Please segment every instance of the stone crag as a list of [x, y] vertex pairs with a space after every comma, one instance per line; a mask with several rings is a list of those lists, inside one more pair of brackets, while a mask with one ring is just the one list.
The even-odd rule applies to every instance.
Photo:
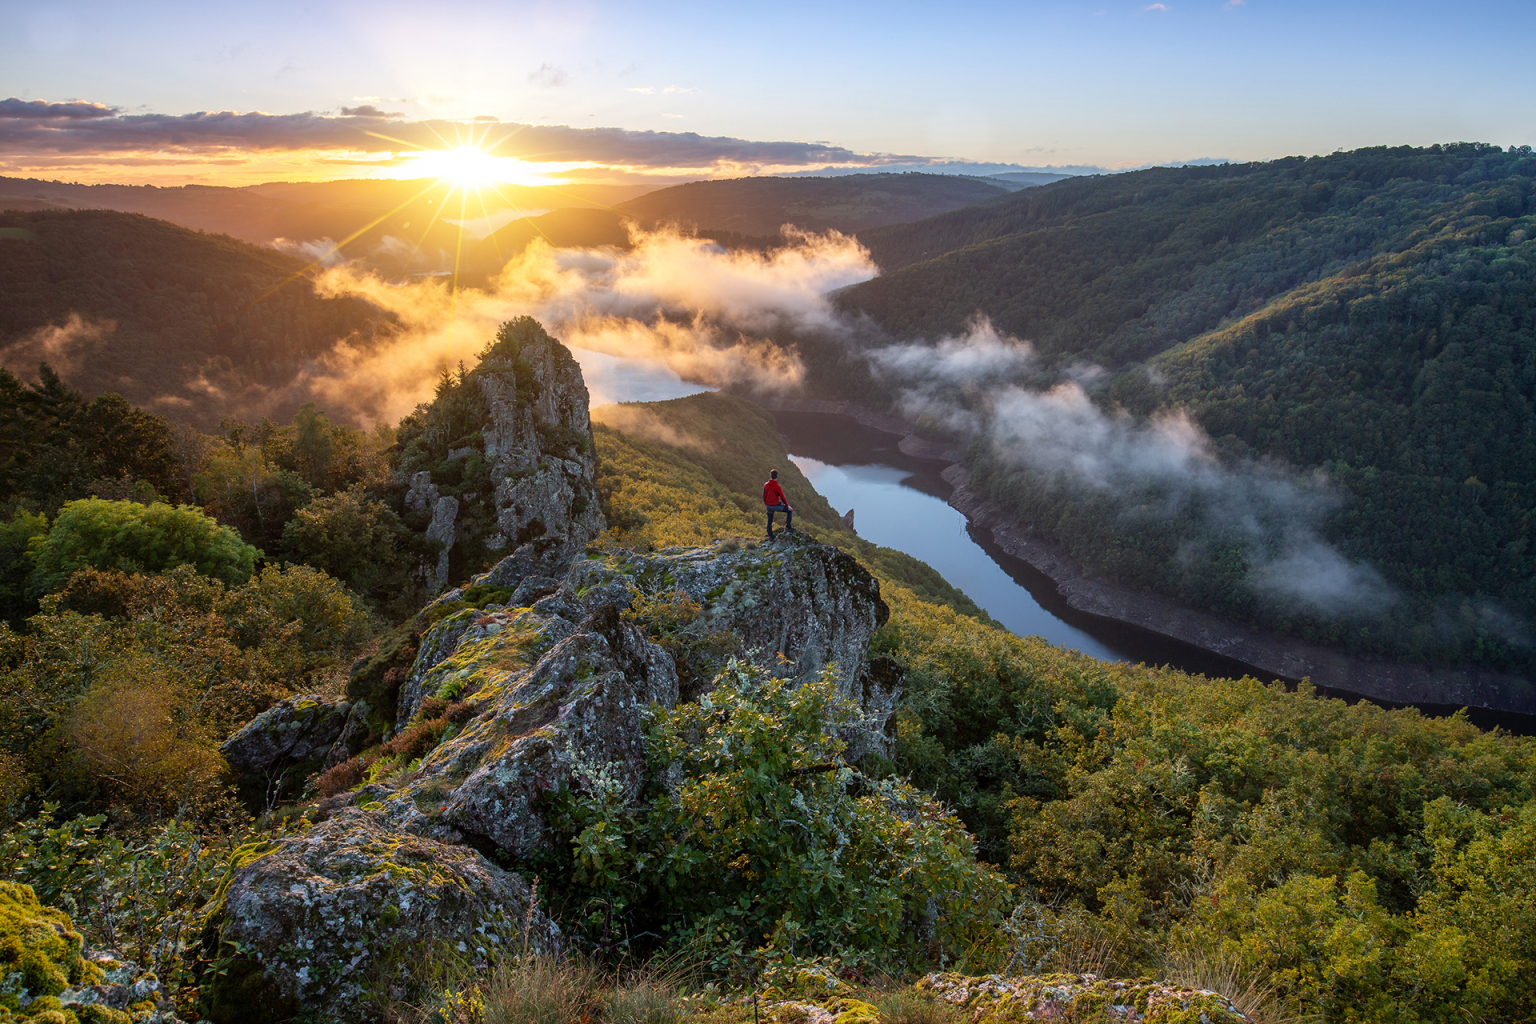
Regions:
[[[531, 906], [526, 883], [485, 858], [514, 868], [547, 852], [560, 837], [550, 819], [551, 797], [564, 790], [637, 805], [654, 768], [647, 756], [647, 716], [680, 700], [677, 661], [648, 631], [647, 610], [660, 603], [693, 615], [671, 638], [732, 639], [728, 652], [790, 678], [810, 678], [832, 667], [842, 693], [863, 711], [850, 753], [881, 748], [901, 687], [900, 675], [867, 654], [871, 636], [889, 616], [875, 579], [850, 556], [794, 533], [770, 545], [639, 552], [585, 552], [557, 576], [535, 572], [560, 560], [517, 552], [437, 600], [443, 614], [420, 636], [395, 709], [397, 735], [452, 705], [462, 711], [427, 753], [321, 805], [321, 823], [298, 837], [244, 851], [222, 902], [211, 914], [209, 943], [237, 943], [241, 964], [209, 987], [213, 1019], [225, 1023], [274, 1020], [299, 1004], [344, 1021], [367, 1018], [366, 985], [409, 985], [403, 950], [437, 942], [487, 958], [514, 936], [534, 935], [537, 949], [559, 946], [559, 930]], [[337, 713], [300, 700], [277, 706], [230, 742], [246, 761], [270, 765], [335, 749]], [[251, 1015], [251, 1007], [271, 1007], [273, 1016]]]
[[556, 568], [605, 528], [594, 484], [594, 455], [586, 389], [579, 366], [566, 348], [526, 316], [505, 324], [473, 370], [444, 382], [435, 401], [403, 424], [399, 477], [406, 517], [439, 550], [421, 573], [439, 589], [456, 575], [475, 571], [491, 560], [540, 540], [537, 552], [546, 568]]

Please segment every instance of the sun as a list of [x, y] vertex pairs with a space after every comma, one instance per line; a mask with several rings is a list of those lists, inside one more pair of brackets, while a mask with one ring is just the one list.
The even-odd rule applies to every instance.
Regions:
[[411, 171], [426, 177], [436, 177], [466, 189], [476, 189], [506, 180], [506, 158], [499, 158], [473, 146], [463, 146], [450, 149], [425, 151], [414, 155], [411, 164]]
[[388, 176], [403, 178], [436, 178], [468, 193], [476, 193], [502, 185], [519, 185], [534, 186], [560, 183], [560, 173], [590, 165], [579, 163], [534, 163], [515, 158], [499, 156], [472, 144], [448, 148], [424, 150], [409, 154]]

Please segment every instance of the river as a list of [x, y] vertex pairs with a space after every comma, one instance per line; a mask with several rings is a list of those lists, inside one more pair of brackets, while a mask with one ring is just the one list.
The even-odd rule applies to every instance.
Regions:
[[[1048, 576], [999, 548], [987, 530], [971, 526], [964, 515], [947, 503], [953, 488], [940, 476], [944, 463], [910, 456], [898, 449], [899, 436], [863, 425], [848, 417], [823, 413], [775, 412], [775, 417], [791, 458], [823, 496], [840, 512], [854, 509], [856, 533], [873, 543], [899, 550], [926, 562], [1003, 626], [1020, 636], [1038, 636], [1050, 643], [1103, 660], [1161, 665], [1214, 677], [1254, 676], [1267, 681], [1279, 678], [1248, 665], [1150, 631], [1071, 609]], [[577, 349], [573, 352], [584, 371], [594, 403], [667, 400], [712, 389], [684, 381], [660, 361], [609, 356]], [[1518, 734], [1536, 734], [1536, 716], [1471, 708], [1470, 718], [1484, 728], [1499, 726]], [[1426, 714], [1443, 715], [1456, 709], [1446, 705], [1418, 705]], [[1320, 687], [1320, 692], [1354, 701], [1357, 695]]]

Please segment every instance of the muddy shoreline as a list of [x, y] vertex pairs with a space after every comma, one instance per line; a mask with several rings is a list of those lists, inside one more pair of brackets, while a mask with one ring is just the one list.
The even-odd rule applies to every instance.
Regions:
[[1379, 701], [1417, 705], [1461, 706], [1525, 715], [1536, 715], [1536, 685], [1518, 676], [1493, 671], [1371, 659], [1270, 634], [1219, 615], [1186, 607], [1171, 599], [1092, 577], [1064, 552], [1033, 537], [1012, 515], [970, 490], [961, 450], [915, 435], [913, 424], [893, 414], [881, 413], [846, 401], [754, 398], [769, 411], [824, 413], [848, 417], [862, 424], [903, 437], [898, 447], [911, 456], [950, 463], [941, 475], [955, 489], [948, 501], [975, 527], [987, 530], [1001, 549], [1029, 564], [1050, 579], [1069, 607], [1081, 613], [1147, 631], [1241, 663], [1261, 673], [1295, 682], [1305, 679], [1318, 686]]

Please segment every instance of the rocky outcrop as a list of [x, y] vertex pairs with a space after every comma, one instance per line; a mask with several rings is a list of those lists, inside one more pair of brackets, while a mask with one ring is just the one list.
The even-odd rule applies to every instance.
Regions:
[[519, 551], [529, 544], [528, 571], [558, 568], [605, 528], [594, 484], [594, 454], [588, 410], [588, 396], [579, 367], [566, 348], [526, 316], [504, 325], [475, 368], [459, 380], [447, 382], [432, 405], [420, 411], [402, 432], [401, 478], [407, 519], [437, 545], [437, 559], [423, 571], [439, 587], [446, 585], [460, 566], [474, 569], [499, 553]]
[[206, 986], [214, 1020], [275, 1021], [290, 1018], [297, 1007], [320, 1019], [357, 1020], [369, 1017], [364, 989], [394, 990], [403, 996], [413, 988], [412, 967], [433, 949], [453, 950], [473, 964], [510, 950], [553, 951], [562, 945], [559, 930], [536, 905], [527, 883], [468, 848], [396, 831], [375, 814], [351, 808], [295, 838], [242, 849], [207, 938], [210, 951], [238, 951], [236, 960]]
[[[550, 818], [561, 792], [598, 797], [619, 806], [638, 806], [653, 769], [647, 750], [650, 709], [674, 707], [680, 697], [676, 658], [649, 633], [658, 604], [693, 617], [687, 624], [669, 618], [669, 639], [730, 637], [735, 652], [787, 677], [810, 678], [835, 663], [839, 686], [865, 713], [850, 746], [880, 741], [900, 689], [900, 674], [866, 653], [872, 634], [889, 615], [875, 580], [847, 554], [791, 533], [771, 546], [584, 555], [558, 577], [532, 574], [515, 553], [462, 590], [443, 595], [444, 604], [491, 594], [488, 604], [449, 611], [422, 636], [399, 696], [394, 744], [435, 728], [435, 746], [412, 748], [393, 769], [374, 772], [374, 781], [328, 800], [321, 811], [335, 815], [306, 835], [261, 851], [236, 874], [224, 906], [214, 917], [219, 936], [248, 949], [245, 973], [225, 986], [231, 999], [322, 1007], [348, 1018], [365, 971], [389, 971], [397, 942], [463, 941], [479, 955], [487, 906], [523, 908], [521, 882], [479, 860], [473, 850], [512, 865], [548, 853], [561, 837]], [[364, 911], [370, 904], [395, 922], [387, 932]], [[504, 939], [505, 925], [485, 927]]]
[[368, 710], [346, 701], [311, 695], [290, 697], [257, 716], [225, 742], [220, 750], [245, 788], [258, 788], [274, 792], [287, 791], [317, 770], [337, 763], [356, 753], [368, 732], [363, 722]]
[[[474, 701], [479, 712], [461, 731], [434, 749], [399, 789], [359, 793], [359, 799], [382, 799], [384, 812], [398, 827], [524, 858], [548, 850], [554, 835], [544, 815], [548, 797], [562, 790], [594, 793], [604, 786], [625, 803], [638, 799], [646, 771], [644, 710], [653, 703], [670, 708], [677, 700], [677, 679], [672, 659], [631, 624], [621, 621], [616, 605], [603, 605], [534, 661], [527, 644], [552, 635], [545, 616], [532, 609], [521, 610], [498, 637], [464, 646], [445, 667], [449, 675], [473, 680], [464, 698]], [[531, 663], [521, 674], [515, 668]]]
[[1128, 1024], [1150, 1024], [1197, 1021], [1203, 1024], [1241, 1024], [1249, 1020], [1228, 997], [1214, 991], [1160, 981], [1104, 979], [1092, 974], [1057, 974], [1022, 976], [969, 976], [942, 972], [921, 978], [913, 988], [964, 1011], [967, 1020], [980, 1024], [1007, 1024], [1029, 1020], [1098, 1019], [1124, 1021]]
[[732, 634], [753, 661], [782, 676], [807, 677], [835, 663], [840, 688], [849, 699], [862, 704], [866, 652], [874, 631], [889, 619], [889, 609], [880, 597], [878, 583], [853, 557], [795, 531], [785, 531], [770, 545], [733, 551], [695, 549], [647, 554], [625, 554], [619, 567], [633, 579], [638, 590], [650, 594], [679, 590], [700, 603], [707, 628]]

